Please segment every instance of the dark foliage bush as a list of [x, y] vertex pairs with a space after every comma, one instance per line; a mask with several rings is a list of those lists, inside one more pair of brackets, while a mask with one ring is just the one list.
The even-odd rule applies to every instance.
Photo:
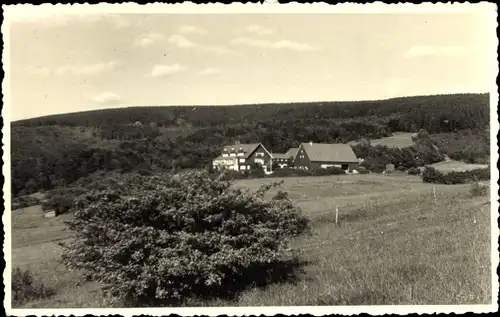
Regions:
[[11, 206], [11, 210], [14, 210], [28, 207], [40, 204], [40, 200], [38, 198], [30, 196], [20, 196], [18, 197], [13, 197], [12, 199]]
[[286, 167], [286, 168], [279, 169], [275, 170], [271, 176], [274, 177], [294, 177], [305, 176], [309, 176], [313, 175], [309, 172], [304, 170]]
[[451, 184], [463, 184], [470, 183], [474, 181], [485, 180], [490, 180], [490, 168], [480, 169], [476, 169], [468, 171], [458, 172], [453, 171], [445, 174], [432, 167], [426, 167], [422, 174], [422, 180], [428, 183]]
[[345, 170], [335, 167], [331, 167], [327, 168], [319, 168], [315, 169], [312, 171], [312, 175], [319, 176], [338, 175], [346, 174]]
[[37, 280], [30, 271], [26, 270], [21, 270], [19, 267], [15, 267], [12, 273], [12, 304], [17, 305], [21, 304], [27, 301], [41, 299], [54, 295], [55, 293], [53, 289], [47, 287], [41, 282]]
[[58, 188], [46, 193], [46, 200], [42, 204], [42, 210], [47, 211], [54, 210], [57, 215], [63, 214], [67, 212], [74, 207], [78, 197], [82, 194], [87, 192], [87, 190], [83, 188], [68, 186], [70, 187]]
[[486, 196], [488, 193], [488, 187], [485, 185], [481, 185], [478, 181], [474, 181], [471, 185], [470, 192], [472, 196]]
[[76, 239], [65, 246], [62, 261], [71, 268], [83, 270], [88, 278], [107, 284], [109, 293], [118, 298], [139, 303], [166, 300], [179, 300], [191, 295], [202, 296], [229, 296], [249, 282], [257, 284], [269, 278], [266, 272], [279, 275], [280, 267], [289, 269], [297, 259], [287, 246], [290, 238], [308, 231], [309, 221], [289, 199], [278, 199], [264, 200], [264, 194], [276, 184], [264, 186], [254, 193], [232, 186], [232, 182], [224, 180], [223, 175], [210, 174], [205, 171], [192, 171], [168, 177], [146, 177], [138, 175], [124, 180], [123, 190], [109, 190], [93, 191], [81, 196], [77, 203], [78, 208], [73, 219], [67, 222], [70, 229], [75, 232]]
[[276, 195], [272, 198], [275, 200], [289, 199], [288, 198], [288, 193], [286, 192], [284, 192], [280, 190], [281, 191], [278, 191]]
[[420, 168], [414, 167], [413, 167], [409, 169], [408, 172], [409, 175], [420, 175], [421, 173], [421, 172]]

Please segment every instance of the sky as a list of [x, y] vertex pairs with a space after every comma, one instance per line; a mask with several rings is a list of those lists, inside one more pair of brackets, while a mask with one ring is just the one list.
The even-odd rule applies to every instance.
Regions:
[[496, 61], [496, 43], [492, 42], [491, 22], [481, 13], [411, 13], [401, 14], [129, 14], [55, 15], [14, 20], [10, 25], [10, 87], [11, 119], [15, 120], [52, 114], [128, 106], [157, 105], [229, 105], [250, 103], [387, 99], [392, 97], [453, 93], [481, 93], [490, 91], [492, 83], [492, 61]]

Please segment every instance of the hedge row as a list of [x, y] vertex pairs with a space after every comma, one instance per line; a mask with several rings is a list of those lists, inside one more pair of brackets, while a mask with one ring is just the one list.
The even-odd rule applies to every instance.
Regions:
[[422, 174], [422, 180], [427, 183], [450, 184], [464, 184], [474, 182], [472, 181], [489, 180], [490, 178], [490, 168], [476, 169], [468, 171], [458, 172], [453, 171], [445, 174], [432, 167], [426, 167]]

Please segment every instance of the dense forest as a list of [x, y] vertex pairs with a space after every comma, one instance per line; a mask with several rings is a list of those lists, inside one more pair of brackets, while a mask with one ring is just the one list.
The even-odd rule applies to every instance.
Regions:
[[[356, 140], [378, 138], [391, 135], [395, 131], [417, 132], [424, 129], [436, 137], [435, 142], [448, 156], [473, 162], [489, 160], [489, 117], [489, 94], [458, 94], [450, 95], [408, 97], [377, 101], [268, 104], [229, 106], [203, 106], [133, 107], [56, 115], [12, 122], [11, 127], [12, 169], [12, 194], [16, 196], [65, 185], [98, 171], [132, 172], [145, 173], [191, 168], [208, 168], [212, 158], [218, 155], [223, 145], [238, 140], [242, 142], [261, 142], [272, 152], [284, 152], [304, 141], [342, 143]], [[356, 149], [360, 154], [375, 157], [388, 156], [380, 153], [383, 149]], [[398, 153], [391, 153], [392, 157], [406, 157], [417, 150], [409, 149]], [[372, 165], [379, 169], [381, 164], [372, 161]], [[419, 162], [402, 165], [411, 167]], [[387, 158], [391, 163], [396, 159]]]

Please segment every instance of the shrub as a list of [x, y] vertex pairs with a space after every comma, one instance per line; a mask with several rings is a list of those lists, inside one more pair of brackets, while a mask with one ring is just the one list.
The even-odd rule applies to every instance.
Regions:
[[180, 300], [188, 296], [229, 295], [233, 293], [232, 287], [244, 287], [243, 281], [250, 271], [254, 283], [271, 267], [276, 267], [295, 259], [293, 252], [286, 248], [289, 238], [308, 231], [309, 221], [289, 199], [264, 200], [264, 194], [276, 184], [261, 187], [256, 193], [233, 186], [231, 181], [224, 180], [224, 175], [212, 175], [204, 171], [192, 171], [170, 177], [145, 177], [138, 175], [132, 179], [127, 179], [123, 191], [106, 190], [89, 192], [78, 199], [79, 208], [72, 219], [67, 222], [69, 229], [75, 232], [75, 239], [64, 246], [62, 260], [70, 269], [82, 269], [87, 278], [107, 284], [109, 293], [116, 298], [138, 303], [165, 300]]
[[484, 185], [481, 185], [478, 181], [474, 181], [471, 185], [470, 190], [471, 195], [474, 196], [486, 196], [488, 193], [488, 187]]
[[426, 167], [422, 174], [422, 181], [429, 183], [452, 184], [462, 184], [469, 183], [473, 181], [484, 180], [490, 179], [490, 168], [480, 169], [476, 169], [468, 171], [458, 172], [453, 171], [446, 174], [444, 174], [432, 167]]
[[422, 173], [421, 177], [422, 177], [423, 182], [430, 183], [444, 183], [444, 175], [434, 167], [426, 167]]
[[295, 169], [287, 167], [285, 168], [279, 169], [274, 171], [272, 175], [272, 177], [288, 177], [307, 176], [311, 176], [311, 173], [307, 171], [299, 169]]
[[317, 168], [312, 171], [312, 174], [316, 176], [338, 175], [341, 175], [346, 173], [343, 169], [335, 167], [330, 167], [326, 168]]
[[11, 206], [11, 210], [14, 210], [28, 207], [40, 204], [40, 200], [38, 198], [30, 196], [20, 196], [18, 197], [13, 197], [12, 199]]
[[275, 200], [277, 200], [288, 199], [288, 193], [286, 192], [284, 192], [280, 190], [273, 198]]
[[421, 172], [420, 168], [416, 167], [412, 167], [414, 168], [411, 168], [408, 170], [408, 174], [411, 175], [420, 175], [421, 173]]
[[41, 208], [45, 211], [54, 210], [58, 216], [59, 215], [65, 213], [72, 209], [75, 203], [78, 196], [88, 191], [85, 190], [85, 189], [77, 187], [69, 187], [65, 188], [59, 188], [47, 193], [47, 199], [43, 203]]
[[356, 170], [360, 173], [358, 174], [368, 174], [369, 172], [366, 168], [362, 166], [358, 166]]
[[55, 292], [51, 289], [47, 287], [41, 282], [36, 280], [30, 271], [26, 270], [22, 270], [17, 266], [12, 273], [12, 300], [13, 304], [20, 304], [27, 301], [45, 298], [53, 295]]

